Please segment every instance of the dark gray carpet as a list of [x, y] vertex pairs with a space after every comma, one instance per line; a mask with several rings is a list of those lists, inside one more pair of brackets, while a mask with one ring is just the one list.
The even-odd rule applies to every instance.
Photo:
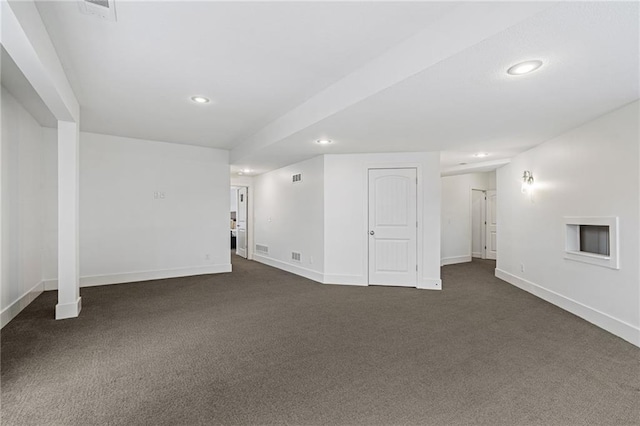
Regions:
[[2, 330], [2, 425], [368, 424], [482, 425], [640, 425], [640, 350], [613, 335], [493, 277], [494, 262], [480, 261], [443, 268], [444, 291], [378, 287], [324, 286], [276, 269], [234, 258], [234, 273], [81, 289], [83, 308], [80, 319], [54, 321], [55, 292], [45, 293]]

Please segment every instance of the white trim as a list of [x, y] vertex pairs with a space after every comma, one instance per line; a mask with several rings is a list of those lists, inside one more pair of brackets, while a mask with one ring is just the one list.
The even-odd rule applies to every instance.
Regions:
[[299, 275], [312, 280], [322, 283], [323, 281], [323, 274], [319, 272], [305, 268], [285, 262], [261, 255], [254, 253], [254, 258], [253, 260], [294, 274]]
[[[87, 287], [116, 284], [145, 281], [181, 277], [210, 274], [223, 273], [231, 272], [231, 264], [219, 264], [217, 265], [200, 266], [194, 267], [151, 271], [131, 272], [127, 273], [87, 276], [80, 277], [80, 287]], [[57, 290], [57, 279], [44, 280], [44, 291]]]
[[44, 291], [48, 291], [57, 290], [57, 279], [46, 279], [44, 280], [43, 281], [43, 289]]
[[500, 269], [495, 268], [495, 275], [496, 277], [505, 281], [546, 301], [574, 314], [579, 317], [635, 345], [640, 347], [640, 328], [616, 318], [562, 295]]
[[441, 266], [456, 264], [470, 262], [472, 261], [472, 256], [468, 255], [463, 255], [465, 256], [457, 256], [442, 258], [441, 261]]
[[419, 282], [418, 286], [416, 288], [420, 289], [433, 290], [441, 290], [442, 288], [442, 280], [438, 278], [439, 279], [433, 278], [425, 278], [423, 277]]
[[63, 304], [57, 304], [56, 307], [55, 316], [56, 320], [60, 320], [65, 319], [74, 318], [78, 317], [81, 310], [81, 297], [78, 297], [76, 301], [71, 303]]
[[44, 283], [42, 280], [20, 297], [19, 297], [0, 312], [0, 328], [2, 328], [6, 325], [22, 311], [27, 306], [41, 294], [44, 290]]
[[324, 274], [323, 284], [336, 285], [345, 285], [364, 286], [368, 286], [366, 277], [363, 275], [340, 275]]

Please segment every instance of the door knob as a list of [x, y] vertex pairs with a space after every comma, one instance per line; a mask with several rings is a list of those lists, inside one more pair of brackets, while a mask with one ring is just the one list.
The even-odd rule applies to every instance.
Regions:
[[369, 233], [370, 235], [374, 235], [375, 233], [372, 229]]

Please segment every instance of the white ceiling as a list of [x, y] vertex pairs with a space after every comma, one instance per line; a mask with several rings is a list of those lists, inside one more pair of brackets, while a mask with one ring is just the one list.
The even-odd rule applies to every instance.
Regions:
[[[38, 8], [81, 105], [82, 129], [94, 132], [231, 149], [235, 142], [251, 134], [324, 88], [414, 33], [453, 4], [421, 3], [398, 4], [384, 3], [208, 2], [116, 1], [117, 23], [103, 21], [80, 13], [75, 2], [38, 2]], [[207, 105], [195, 105], [188, 99], [193, 95], [204, 95], [213, 101]]]
[[[80, 14], [74, 2], [42, 2], [38, 7], [81, 105], [82, 130], [101, 133], [230, 149], [234, 170], [244, 166], [259, 173], [322, 153], [409, 151], [442, 151], [442, 167], [507, 158], [639, 98], [639, 5], [635, 2], [566, 3], [304, 2], [116, 2], [118, 20], [115, 24]], [[509, 66], [526, 59], [542, 59], [546, 65], [530, 75], [515, 77], [504, 73]], [[212, 98], [212, 103], [202, 106], [191, 103], [188, 97], [198, 94]], [[335, 141], [323, 148], [313, 142], [323, 136]], [[477, 150], [491, 153], [482, 160], [472, 156]]]
[[[638, 4], [585, 4], [567, 3], [542, 12], [531, 18], [438, 63], [413, 76], [267, 147], [253, 152], [241, 159], [241, 166], [253, 168], [255, 163], [269, 169], [302, 159], [309, 150], [332, 153], [399, 151], [442, 151], [442, 167], [447, 168], [463, 162], [471, 163], [510, 157], [611, 110], [638, 99], [638, 14], [626, 13]], [[510, 65], [529, 58], [541, 58], [546, 64], [533, 74], [517, 77], [505, 74]], [[335, 140], [334, 145], [321, 147], [313, 142], [322, 136]], [[478, 151], [492, 154], [486, 158], [473, 158]]]

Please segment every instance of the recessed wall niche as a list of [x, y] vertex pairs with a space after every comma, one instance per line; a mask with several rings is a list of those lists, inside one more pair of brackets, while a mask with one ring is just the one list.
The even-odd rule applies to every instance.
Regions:
[[618, 245], [618, 217], [564, 217], [565, 239], [565, 258], [571, 260], [602, 266], [614, 269], [619, 269]]

